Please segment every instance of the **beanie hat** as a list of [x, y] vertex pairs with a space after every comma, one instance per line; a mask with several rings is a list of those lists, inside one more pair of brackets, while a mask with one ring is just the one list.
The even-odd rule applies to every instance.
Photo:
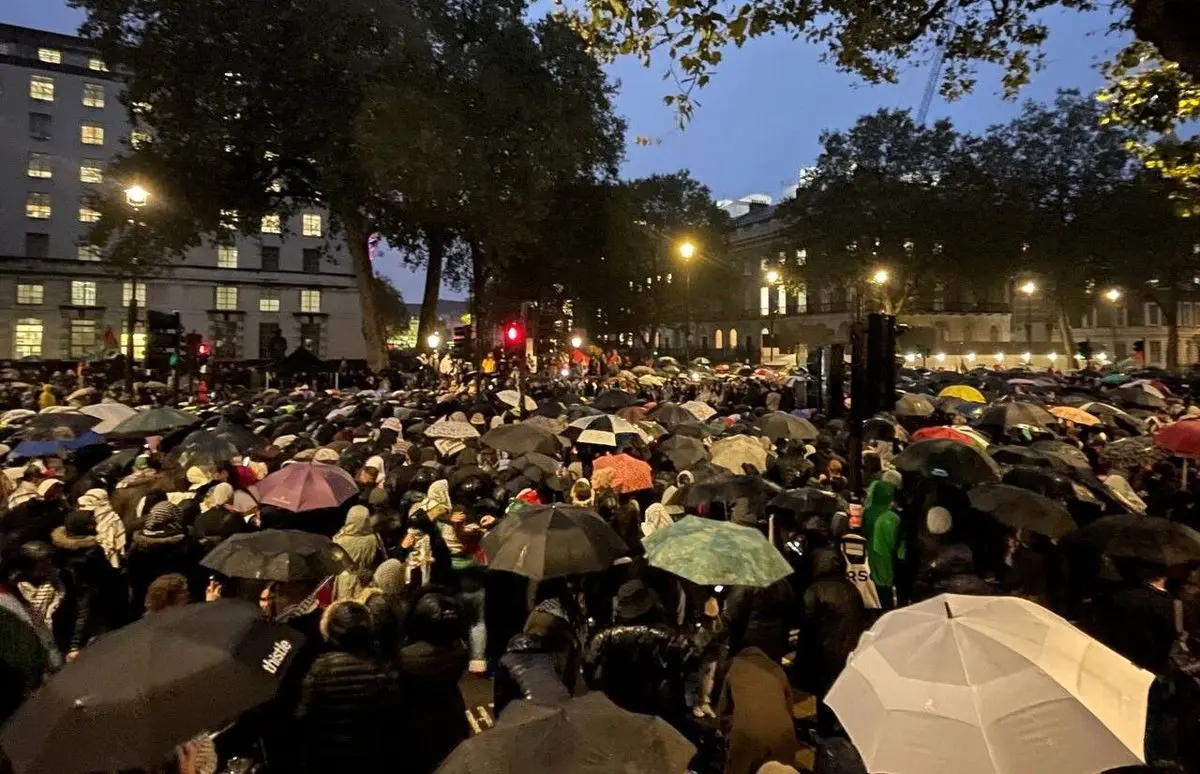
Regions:
[[953, 525], [953, 521], [951, 513], [946, 508], [939, 506], [934, 506], [927, 511], [926, 518], [926, 525], [930, 535], [939, 536], [949, 533]]
[[896, 489], [900, 488], [903, 481], [902, 474], [894, 468], [887, 468], [881, 475], [881, 480]]

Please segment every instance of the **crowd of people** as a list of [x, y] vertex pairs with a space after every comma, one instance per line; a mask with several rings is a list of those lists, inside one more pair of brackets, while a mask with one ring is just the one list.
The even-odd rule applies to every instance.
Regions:
[[[649, 362], [627, 369], [611, 359], [601, 376], [533, 375], [515, 390], [491, 373], [426, 389], [390, 390], [404, 381], [381, 378], [321, 391], [304, 384], [231, 389], [217, 401], [170, 405], [167, 385], [141, 386], [138, 396], [119, 395], [120, 385], [0, 384], [0, 625], [34, 634], [36, 653], [17, 635], [0, 645], [0, 742], [16, 774], [53, 770], [8, 749], [24, 713], [116, 637], [186, 606], [257, 605], [260, 619], [303, 635], [263, 659], [264, 668], [286, 664], [269, 699], [168, 744], [160, 761], [124, 761], [116, 770], [199, 772], [472, 771], [464, 752], [478, 727], [463, 686], [489, 684], [495, 735], [529, 703], [559, 708], [600, 692], [620, 710], [660, 718], [689, 750], [675, 772], [876, 771], [851, 722], [823, 702], [880, 616], [945, 594], [1021, 598], [1052, 611], [1152, 676], [1143, 761], [1162, 770], [1200, 770], [1200, 710], [1188, 647], [1200, 626], [1200, 537], [1190, 432], [1200, 455], [1200, 415], [1187, 381], [1164, 374], [900, 371], [896, 410], [872, 417], [853, 433], [840, 407], [809, 407], [802, 373]], [[661, 546], [686, 540], [685, 531], [705, 537], [667, 559]], [[542, 771], [518, 761], [486, 771]], [[708, 533], [711, 522], [747, 532]], [[653, 771], [649, 766], [613, 765], [612, 771]]]

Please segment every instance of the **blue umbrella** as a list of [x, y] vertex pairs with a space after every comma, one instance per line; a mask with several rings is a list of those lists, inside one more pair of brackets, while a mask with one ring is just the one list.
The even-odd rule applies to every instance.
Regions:
[[38, 441], [27, 440], [20, 443], [10, 452], [10, 458], [21, 458], [28, 459], [58, 454], [62, 450], [71, 451], [91, 445], [104, 443], [104, 438], [90, 430], [75, 438]]
[[1101, 381], [1108, 384], [1121, 384], [1130, 381], [1130, 376], [1123, 373], [1115, 373], [1104, 376]]

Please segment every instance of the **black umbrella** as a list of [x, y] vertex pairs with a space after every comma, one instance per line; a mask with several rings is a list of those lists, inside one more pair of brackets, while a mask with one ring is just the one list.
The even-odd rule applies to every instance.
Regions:
[[321, 580], [339, 574], [344, 568], [345, 560], [344, 551], [325, 536], [297, 530], [268, 529], [258, 532], [234, 535], [218, 545], [203, 558], [201, 565], [228, 577], [277, 581]]
[[552, 456], [558, 453], [560, 446], [555, 435], [539, 427], [523, 423], [512, 425], [504, 425], [491, 429], [480, 438], [480, 442], [498, 451], [502, 451], [514, 456], [535, 452]]
[[533, 467], [539, 470], [546, 475], [555, 475], [565, 464], [557, 458], [537, 452], [530, 452], [514, 459], [512, 463], [513, 467], [523, 470], [528, 467]]
[[602, 772], [621, 772], [625, 774], [656, 774], [685, 771], [696, 748], [667, 722], [655, 716], [632, 713], [618, 707], [601, 692], [595, 692], [552, 706], [522, 700], [513, 704], [502, 713], [495, 727], [465, 741], [454, 750], [438, 769], [439, 774], [595, 774]]
[[677, 471], [685, 470], [702, 461], [707, 459], [707, 450], [702, 442], [696, 438], [683, 435], [672, 435], [662, 440], [657, 447], [658, 453], [668, 460]]
[[628, 548], [619, 535], [596, 513], [587, 509], [555, 504], [526, 508], [508, 516], [483, 540], [483, 546], [489, 556], [489, 569], [507, 571], [535, 580], [606, 570], [618, 558], [628, 553]]
[[171, 454], [178, 455], [182, 465], [223, 465], [241, 456], [235, 444], [209, 430], [197, 430], [190, 433], [171, 450]]
[[799, 516], [806, 515], [816, 515], [831, 516], [845, 508], [845, 503], [834, 494], [810, 487], [786, 490], [777, 495], [768, 503], [766, 507], [787, 511]]
[[777, 441], [782, 439], [791, 440], [815, 440], [819, 434], [817, 429], [809, 420], [780, 411], [774, 411], [765, 414], [754, 422], [753, 426], [772, 441]]
[[213, 430], [214, 434], [230, 442], [239, 452], [246, 454], [265, 447], [269, 444], [261, 435], [257, 435], [248, 428], [242, 425], [227, 421], [219, 423]]
[[990, 447], [988, 453], [993, 459], [1002, 464], [1009, 465], [1024, 465], [1051, 469], [1066, 468], [1065, 462], [1057, 461], [1046, 453], [1024, 446], [1008, 445]]
[[897, 416], [914, 417], [928, 417], [934, 413], [935, 407], [927, 396], [913, 393], [903, 393], [896, 399], [892, 413]]
[[1113, 402], [1118, 403], [1124, 406], [1146, 409], [1164, 409], [1167, 405], [1166, 400], [1137, 387], [1121, 387], [1107, 393], [1107, 397]]
[[643, 402], [636, 396], [621, 390], [610, 389], [600, 394], [591, 404], [594, 408], [604, 412], [614, 412], [620, 409], [639, 404]]
[[82, 774], [99, 771], [154, 770], [179, 745], [203, 732], [219, 730], [242, 713], [272, 699], [304, 643], [304, 636], [291, 627], [265, 622], [255, 605], [229, 599], [217, 602], [183, 606], [159, 611], [96, 640], [15, 712], [0, 734], [0, 742], [16, 774]]
[[703, 503], [718, 502], [731, 503], [737, 500], [746, 500], [754, 511], [760, 511], [762, 505], [783, 491], [781, 487], [768, 481], [760, 475], [733, 475], [726, 471], [721, 475], [703, 480], [697, 479], [697, 483], [679, 488], [668, 504], [689, 507], [695, 507]]
[[1101, 518], [1075, 533], [1067, 539], [1090, 546], [1112, 557], [1133, 559], [1161, 566], [1172, 567], [1200, 561], [1200, 533], [1182, 524], [1162, 518], [1141, 516], [1130, 514], [1119, 514]]
[[24, 440], [57, 440], [77, 438], [101, 422], [100, 418], [77, 412], [64, 411], [36, 415], [22, 425], [19, 437]]
[[986, 409], [975, 423], [978, 427], [999, 431], [1019, 425], [1027, 425], [1037, 427], [1044, 427], [1057, 423], [1058, 419], [1042, 406], [1029, 402], [1005, 402], [994, 404]]
[[895, 467], [903, 472], [914, 473], [963, 485], [972, 485], [984, 483], [997, 483], [1000, 479], [1000, 469], [996, 462], [973, 447], [953, 440], [939, 438], [920, 441], [912, 444], [902, 451], [894, 460]]
[[200, 420], [197, 416], [169, 407], [159, 407], [137, 414], [122, 422], [105, 436], [109, 439], [134, 439], [165, 435], [178, 430], [198, 424]]
[[674, 403], [665, 403], [660, 405], [649, 414], [655, 421], [667, 427], [682, 423], [696, 423], [696, 417], [689, 411]]
[[1026, 530], [1054, 538], [1060, 538], [1076, 530], [1077, 526], [1063, 504], [1026, 489], [1005, 484], [987, 484], [971, 488], [968, 494], [972, 507], [991, 516], [1001, 523], [1013, 528]]
[[1055, 440], [1038, 440], [1030, 444], [1030, 448], [1044, 454], [1074, 470], [1091, 471], [1091, 464], [1087, 457], [1080, 448], [1066, 442]]

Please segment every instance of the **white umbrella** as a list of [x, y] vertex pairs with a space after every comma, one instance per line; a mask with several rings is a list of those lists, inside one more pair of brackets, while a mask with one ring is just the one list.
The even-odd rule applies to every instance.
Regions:
[[[519, 393], [515, 390], [504, 390], [496, 393], [496, 398], [503, 403], [514, 408], [518, 406], [519, 400]], [[528, 395], [524, 395], [524, 406], [526, 410], [536, 410], [538, 407], [537, 403]]]
[[703, 422], [716, 415], [717, 411], [705, 402], [692, 400], [681, 404], [681, 407], [688, 411], [700, 421]]
[[862, 639], [826, 698], [864, 759], [868, 771], [896, 774], [1090, 774], [1143, 763], [1148, 689], [1154, 677], [1044, 608], [1020, 598], [945, 595], [886, 614]]
[[442, 419], [425, 429], [425, 436], [430, 438], [451, 439], [467, 439], [480, 437], [479, 432], [468, 422], [454, 420]]
[[137, 413], [135, 409], [121, 403], [109, 402], [80, 407], [79, 413], [95, 417], [102, 421], [91, 429], [96, 433], [103, 434], [109, 432], [119, 424]]

